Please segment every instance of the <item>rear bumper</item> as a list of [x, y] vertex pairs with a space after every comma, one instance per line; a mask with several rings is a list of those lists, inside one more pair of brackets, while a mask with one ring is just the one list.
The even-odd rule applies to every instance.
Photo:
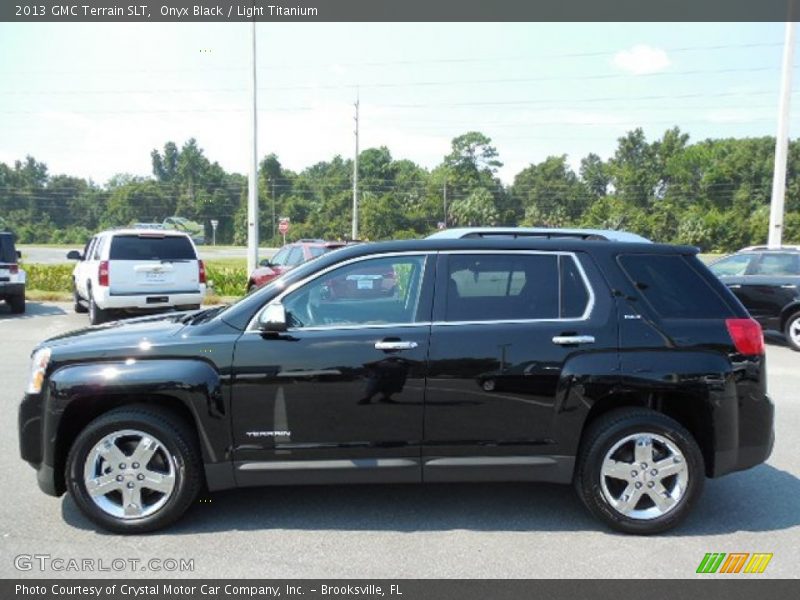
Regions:
[[25, 283], [9, 282], [0, 282], [0, 298], [11, 297], [20, 295], [24, 295], [25, 291]]
[[207, 288], [203, 284], [197, 291], [165, 292], [156, 290], [127, 294], [112, 294], [107, 288], [99, 291], [93, 290], [94, 299], [98, 307], [102, 309], [123, 309], [146, 310], [157, 310], [163, 308], [172, 308], [178, 306], [198, 305], [202, 303]]

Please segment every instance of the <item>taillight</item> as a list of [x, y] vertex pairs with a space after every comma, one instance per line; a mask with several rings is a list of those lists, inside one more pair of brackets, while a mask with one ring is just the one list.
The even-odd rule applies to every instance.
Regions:
[[109, 287], [109, 265], [108, 261], [100, 261], [98, 269], [98, 286]]
[[726, 320], [726, 325], [731, 338], [738, 352], [744, 355], [763, 355], [765, 351], [764, 338], [761, 326], [753, 318], [737, 318]]
[[18, 264], [10, 264], [9, 266], [9, 270], [10, 274], [15, 275], [13, 274], [18, 274], [19, 270], [19, 268]]
[[198, 272], [199, 279], [199, 283], [204, 284], [206, 283], [206, 272], [204, 263], [202, 260], [198, 260], [198, 264], [199, 274]]

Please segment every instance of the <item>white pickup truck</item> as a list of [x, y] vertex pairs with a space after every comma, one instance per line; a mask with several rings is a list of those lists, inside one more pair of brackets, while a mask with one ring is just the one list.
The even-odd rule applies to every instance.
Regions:
[[199, 308], [206, 291], [206, 279], [205, 268], [190, 237], [182, 232], [163, 230], [122, 229], [100, 232], [89, 241], [82, 252], [70, 251], [66, 258], [78, 261], [73, 272], [74, 307], [76, 312], [89, 312], [91, 324], [99, 324], [109, 319], [114, 311], [142, 313], [171, 309], [186, 310]]

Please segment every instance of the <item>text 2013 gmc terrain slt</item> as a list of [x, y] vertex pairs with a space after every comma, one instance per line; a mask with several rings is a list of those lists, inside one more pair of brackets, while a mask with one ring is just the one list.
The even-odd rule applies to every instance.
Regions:
[[42, 342], [33, 353], [30, 381], [19, 411], [21, 454], [36, 470], [41, 489], [54, 496], [69, 491], [82, 511], [99, 526], [124, 534], [160, 529], [181, 516], [204, 486], [211, 491], [244, 486], [372, 482], [538, 481], [572, 483], [590, 512], [616, 530], [641, 534], [661, 532], [680, 523], [700, 495], [706, 477], [717, 477], [765, 462], [773, 446], [773, 405], [767, 394], [763, 333], [732, 293], [696, 258], [696, 249], [638, 242], [533, 237], [517, 239], [435, 239], [355, 245], [302, 265], [230, 307], [144, 318], [76, 331]]

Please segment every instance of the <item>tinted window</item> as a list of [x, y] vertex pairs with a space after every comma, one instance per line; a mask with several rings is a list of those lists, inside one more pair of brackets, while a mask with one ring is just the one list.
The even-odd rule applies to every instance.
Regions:
[[557, 256], [521, 254], [515, 255], [466, 255], [454, 254], [449, 257], [449, 273], [446, 301], [445, 320], [452, 321], [524, 320], [529, 319], [559, 319], [559, 277]]
[[571, 256], [560, 256], [561, 274], [561, 318], [579, 318], [585, 313], [589, 302], [589, 293], [575, 261]]
[[311, 246], [308, 248], [312, 258], [316, 258], [326, 253], [329, 249], [325, 247], [319, 246]]
[[162, 237], [129, 235], [115, 235], [112, 241], [109, 256], [110, 260], [192, 260], [196, 259], [194, 248], [188, 238], [184, 236], [166, 236]]
[[754, 275], [771, 276], [795, 276], [800, 275], [800, 254], [783, 253], [779, 254], [763, 254], [758, 262], [750, 274]]
[[101, 260], [102, 251], [105, 245], [107, 237], [98, 237], [93, 249], [92, 256], [92, 260]]
[[0, 263], [17, 263], [17, 258], [13, 239], [11, 235], [0, 235]]
[[755, 255], [749, 254], [738, 254], [723, 259], [715, 263], [709, 267], [712, 272], [719, 277], [732, 276], [743, 276]]
[[291, 327], [302, 327], [369, 325], [396, 323], [410, 323], [415, 322], [424, 256], [402, 256], [359, 261], [331, 271], [315, 279], [284, 298], [283, 302]]
[[731, 310], [709, 284], [687, 261], [682, 255], [645, 255], [621, 255], [619, 261], [630, 279], [651, 306], [663, 318], [723, 318], [732, 316]]

